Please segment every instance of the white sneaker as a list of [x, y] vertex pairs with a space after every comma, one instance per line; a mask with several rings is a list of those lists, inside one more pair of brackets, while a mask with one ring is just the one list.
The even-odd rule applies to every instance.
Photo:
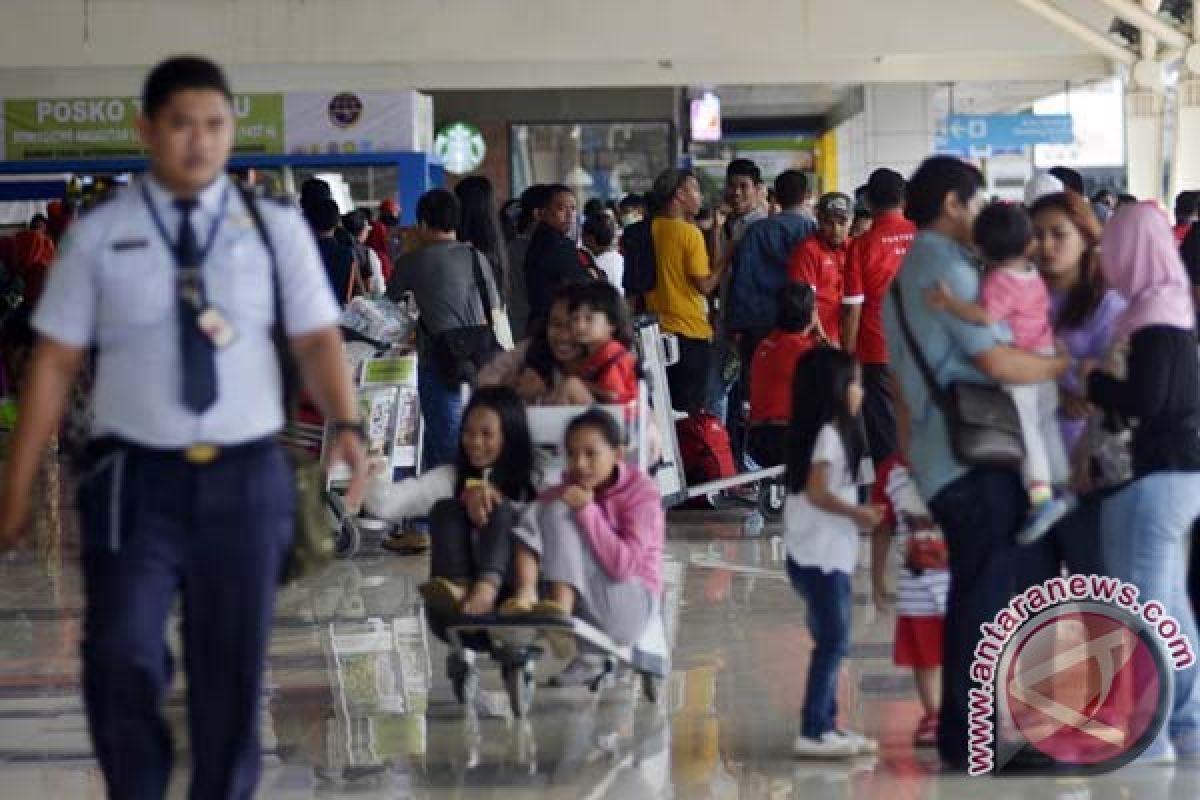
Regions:
[[796, 738], [793, 745], [793, 754], [799, 758], [820, 759], [846, 759], [855, 757], [859, 752], [855, 744], [844, 736], [835, 731], [830, 731], [815, 739], [801, 735]]
[[879, 745], [877, 741], [856, 732], [849, 730], [843, 731], [836, 731], [836, 733], [848, 741], [854, 747], [859, 755], [874, 755], [879, 753]]

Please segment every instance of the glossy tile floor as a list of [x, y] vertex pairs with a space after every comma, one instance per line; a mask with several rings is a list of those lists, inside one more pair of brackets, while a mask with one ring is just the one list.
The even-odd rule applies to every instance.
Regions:
[[[910, 677], [890, 664], [892, 618], [875, 614], [867, 599], [867, 575], [856, 575], [854, 647], [841, 694], [847, 722], [881, 739], [881, 757], [840, 766], [796, 762], [788, 754], [801, 706], [808, 648], [801, 604], [782, 577], [779, 546], [769, 537], [743, 540], [736, 513], [672, 514], [668, 603], [675, 629], [674, 670], [660, 707], [651, 706], [626, 684], [602, 691], [539, 689], [528, 722], [512, 719], [496, 672], [486, 670], [477, 706], [466, 712], [456, 703], [444, 673], [445, 647], [425, 633], [414, 589], [428, 567], [423, 559], [394, 557], [369, 540], [355, 559], [339, 562], [317, 581], [282, 592], [272, 646], [263, 719], [265, 754], [261, 798], [709, 798], [757, 800], [816, 798], [1193, 798], [1200, 795], [1200, 767], [1140, 768], [1088, 780], [980, 779], [940, 774], [932, 752], [914, 752], [909, 739], [919, 713]], [[43, 502], [36, 533], [23, 550], [0, 560], [0, 797], [6, 800], [103, 798], [102, 782], [91, 758], [80, 698], [77, 647], [80, 625], [80, 592], [73, 518], [55, 503]], [[171, 797], [184, 797], [187, 762], [181, 687], [176, 687], [167, 707], [181, 750]]]

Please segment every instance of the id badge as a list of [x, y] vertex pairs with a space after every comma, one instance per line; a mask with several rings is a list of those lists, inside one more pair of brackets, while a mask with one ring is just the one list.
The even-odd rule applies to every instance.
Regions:
[[225, 349], [234, 343], [237, 337], [235, 328], [219, 310], [211, 306], [197, 316], [197, 325], [217, 350]]

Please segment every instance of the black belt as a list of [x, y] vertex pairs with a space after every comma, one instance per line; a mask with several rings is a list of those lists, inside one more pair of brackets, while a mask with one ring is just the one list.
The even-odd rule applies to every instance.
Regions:
[[180, 461], [188, 464], [200, 466], [211, 464], [221, 460], [249, 456], [280, 446], [276, 437], [268, 437], [234, 445], [194, 444], [186, 448], [174, 449], [154, 448], [126, 441], [117, 437], [101, 437], [91, 441], [88, 446], [88, 455], [94, 458], [99, 457], [111, 452], [121, 450], [142, 457], [156, 459]]

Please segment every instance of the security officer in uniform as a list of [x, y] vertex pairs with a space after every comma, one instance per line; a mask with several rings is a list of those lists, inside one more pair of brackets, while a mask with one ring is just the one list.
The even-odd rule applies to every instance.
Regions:
[[0, 499], [0, 545], [11, 546], [21, 533], [38, 457], [60, 421], [69, 389], [87, 349], [96, 348], [95, 420], [88, 467], [80, 476], [81, 551], [85, 598], [83, 657], [84, 696], [91, 737], [111, 797], [132, 800], [164, 797], [172, 762], [173, 745], [160, 708], [174, 675], [164, 631], [176, 595], [182, 595], [182, 633], [192, 760], [191, 798], [252, 798], [260, 774], [259, 705], [276, 589], [292, 536], [295, 499], [293, 476], [276, 437], [284, 422], [281, 369], [271, 336], [277, 307], [268, 240], [280, 266], [278, 295], [288, 342], [309, 389], [336, 430], [330, 460], [349, 465], [355, 477], [347, 505], [358, 505], [365, 479], [362, 431], [336, 325], [339, 313], [310, 233], [297, 213], [266, 201], [259, 206], [267, 237], [261, 235], [241, 195], [224, 174], [236, 129], [231, 92], [219, 66], [200, 58], [175, 58], [157, 65], [145, 81], [139, 131], [151, 155], [148, 174], [87, 215], [72, 229], [32, 320], [40, 339], [32, 362]]

